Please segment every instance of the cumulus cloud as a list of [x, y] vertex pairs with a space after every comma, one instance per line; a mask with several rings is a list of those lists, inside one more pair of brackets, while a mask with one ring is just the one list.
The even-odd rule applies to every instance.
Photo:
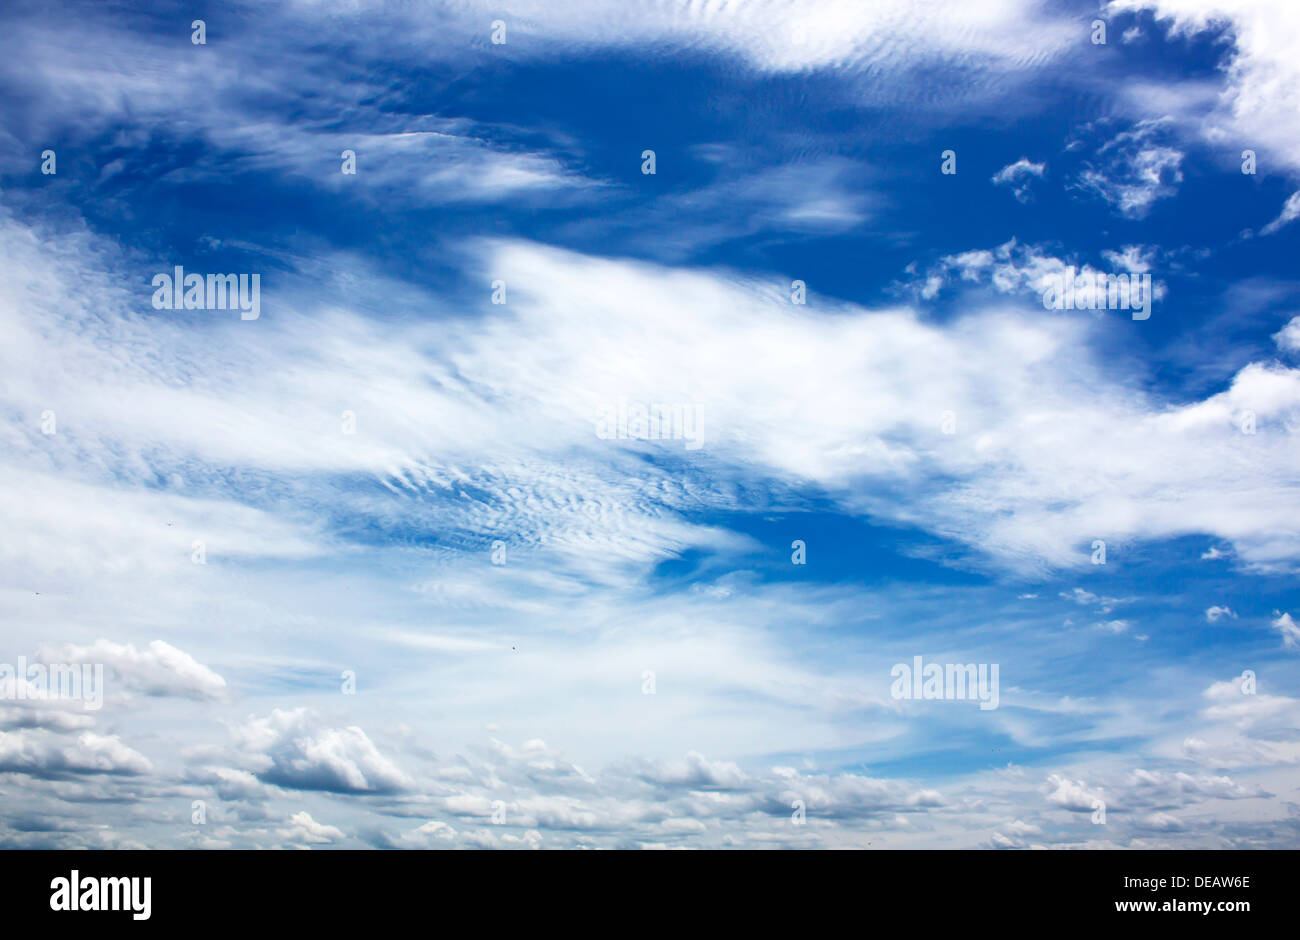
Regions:
[[1008, 825], [993, 833], [989, 843], [990, 847], [998, 849], [1026, 848], [1032, 846], [1035, 841], [1034, 837], [1039, 837], [1043, 836], [1043, 830], [1040, 826], [1029, 823], [1017, 818]]
[[276, 710], [264, 718], [251, 717], [243, 724], [232, 729], [236, 741], [252, 772], [263, 782], [290, 789], [313, 790], [346, 793], [390, 793], [409, 788], [411, 781], [394, 762], [381, 754], [364, 732], [358, 727], [333, 728], [325, 726], [304, 707], [288, 711]]
[[1295, 353], [1300, 351], [1300, 315], [1291, 320], [1273, 337], [1279, 348], [1285, 351]]
[[1211, 768], [1234, 768], [1283, 766], [1300, 762], [1300, 710], [1295, 699], [1267, 692], [1252, 670], [1234, 679], [1216, 682], [1202, 692], [1206, 703], [1200, 712], [1203, 723], [1181, 742], [1180, 753], [1186, 758]]
[[1058, 774], [1048, 776], [1046, 797], [1049, 802], [1073, 812], [1094, 812], [1097, 802], [1104, 802], [1101, 789], [1092, 789], [1082, 781], [1075, 781]]
[[118, 644], [103, 638], [88, 645], [64, 644], [45, 646], [40, 653], [44, 662], [103, 664], [109, 672], [116, 691], [121, 690], [161, 697], [173, 696], [204, 700], [222, 699], [227, 693], [226, 682], [221, 676], [195, 660], [192, 656], [161, 640], [153, 640], [146, 649], [139, 650], [131, 644]]
[[283, 832], [283, 837], [289, 841], [300, 842], [313, 845], [322, 844], [328, 844], [342, 840], [347, 837], [338, 827], [317, 823], [307, 811], [300, 811], [290, 817], [290, 827]]
[[746, 777], [736, 764], [725, 762], [710, 762], [699, 753], [691, 752], [682, 761], [662, 762], [646, 762], [635, 771], [641, 779], [659, 786], [674, 788], [722, 790], [736, 789], [744, 784]]
[[152, 763], [141, 754], [126, 745], [115, 735], [102, 735], [87, 731], [71, 738], [56, 735], [41, 729], [21, 729], [16, 731], [0, 732], [0, 772], [11, 772], [43, 777], [55, 777], [72, 774], [104, 774], [137, 775], [149, 773], [153, 768]]
[[[1087, 263], [1078, 263], [1051, 255], [1040, 246], [1024, 244], [1013, 238], [993, 249], [976, 249], [945, 256], [924, 271], [910, 288], [923, 300], [933, 299], [946, 287], [980, 286], [990, 288], [997, 293], [1035, 298], [1040, 303], [1048, 289], [1058, 290], [1071, 274], [1074, 278], [1075, 309], [1105, 311], [1109, 303], [1106, 276], [1116, 274], [1139, 275], [1151, 272], [1153, 251], [1140, 245], [1127, 245], [1119, 250], [1103, 249], [1101, 255], [1112, 266], [1109, 270]], [[1153, 277], [1151, 284], [1151, 300], [1162, 301], [1167, 291], [1163, 282]], [[917, 276], [917, 267], [910, 265], [907, 273]]]

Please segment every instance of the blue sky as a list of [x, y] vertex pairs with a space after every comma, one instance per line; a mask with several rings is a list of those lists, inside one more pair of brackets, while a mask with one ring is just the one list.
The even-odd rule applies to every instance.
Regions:
[[[0, 242], [0, 532], [0, 661], [103, 665], [104, 702], [0, 699], [0, 845], [41, 847], [762, 848], [1295, 847], [1300, 756], [1300, 283], [1294, 275], [1300, 229], [1299, 6], [1262, 0], [664, 3], [299, 2], [213, 5], [8, 4], [0, 18]], [[154, 277], [174, 270], [259, 276], [259, 312], [155, 307]], [[893, 668], [925, 663], [999, 665], [997, 707], [895, 695]], [[1071, 270], [1151, 279], [1150, 318], [1122, 309], [1045, 309], [1042, 293]], [[602, 432], [602, 416], [658, 403], [697, 423], [656, 437]]]

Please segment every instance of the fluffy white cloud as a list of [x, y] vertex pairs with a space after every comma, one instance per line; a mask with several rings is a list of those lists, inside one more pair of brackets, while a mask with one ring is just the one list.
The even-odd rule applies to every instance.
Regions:
[[250, 717], [247, 722], [232, 729], [243, 758], [261, 781], [285, 788], [350, 793], [384, 793], [402, 790], [410, 786], [411, 781], [396, 764], [381, 754], [363, 731], [358, 727], [335, 728], [326, 727], [304, 707], [288, 711], [275, 710], [265, 718]]
[[1053, 774], [1049, 776], [1046, 797], [1049, 802], [1073, 812], [1092, 812], [1097, 808], [1096, 803], [1104, 802], [1101, 789], [1091, 789], [1085, 782], [1072, 780], [1062, 775]]
[[341, 829], [336, 827], [319, 823], [306, 811], [299, 811], [289, 818], [290, 828], [284, 831], [283, 837], [290, 841], [300, 842], [308, 844], [327, 844], [347, 838]]
[[1288, 0], [1113, 0], [1105, 6], [1108, 15], [1149, 9], [1175, 37], [1227, 28], [1234, 44], [1226, 65], [1224, 87], [1210, 114], [1197, 119], [1198, 129], [1214, 144], [1229, 148], [1234, 157], [1244, 149], [1257, 150], [1294, 172], [1300, 169], [1300, 123], [1295, 122], [1292, 104], [1300, 94], [1300, 65], [1293, 51], [1300, 43], [1300, 7]]
[[146, 757], [126, 745], [116, 735], [101, 735], [87, 731], [73, 737], [59, 736], [45, 730], [21, 729], [13, 732], [0, 732], [0, 772], [13, 772], [45, 777], [55, 777], [66, 774], [117, 774], [136, 775], [149, 773], [153, 766]]
[[1177, 753], [1199, 764], [1213, 768], [1233, 768], [1286, 766], [1300, 762], [1300, 706], [1295, 698], [1270, 693], [1260, 687], [1262, 680], [1252, 673], [1245, 673], [1238, 678], [1214, 683], [1204, 691], [1203, 696], [1207, 703], [1200, 713], [1203, 723], [1180, 743]]
[[177, 696], [203, 700], [220, 699], [226, 695], [226, 682], [222, 677], [181, 650], [161, 640], [152, 641], [145, 649], [139, 650], [131, 644], [118, 644], [103, 638], [89, 645], [62, 644], [43, 647], [41, 658], [46, 662], [103, 664], [107, 669], [115, 691], [136, 691], [148, 696]]
[[1300, 352], [1300, 315], [1287, 322], [1281, 331], [1274, 335], [1274, 339], [1280, 349], [1294, 353]]

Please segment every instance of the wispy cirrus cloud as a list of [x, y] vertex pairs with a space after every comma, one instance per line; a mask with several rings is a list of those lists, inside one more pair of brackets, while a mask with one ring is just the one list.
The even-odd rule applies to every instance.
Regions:
[[[1268, 46], [1245, 8], [1214, 55], [1145, 29], [1103, 49], [1088, 42], [1092, 12], [1043, 3], [660, 5], [429, 4], [391, 1], [233, 8], [208, 14], [208, 44], [189, 42], [191, 10], [64, 7], [5, 10], [0, 77], [6, 96], [0, 294], [0, 586], [8, 658], [101, 662], [108, 683], [102, 712], [55, 699], [0, 702], [1, 844], [26, 847], [946, 847], [1287, 845], [1295, 753], [1290, 581], [1300, 554], [1295, 458], [1300, 403], [1287, 280], [1275, 150], [1291, 130], [1267, 127], [1257, 193], [1202, 186], [1260, 116], [1232, 103], [1264, 87]], [[1043, 307], [1041, 292], [1071, 267], [1150, 274], [1158, 303], [1151, 321]], [[262, 316], [152, 307], [151, 277], [179, 263], [189, 272], [260, 271]], [[1001, 664], [998, 708], [894, 697], [892, 667], [926, 662]], [[630, 404], [690, 414], [695, 435], [608, 434], [609, 415]], [[1276, 224], [1269, 239], [1233, 238], [1236, 204]], [[1235, 321], [1250, 341], [1203, 343], [1198, 325]], [[939, 154], [958, 150], [960, 174], [941, 175]], [[658, 151], [658, 173], [639, 172], [644, 148]], [[1190, 383], [1213, 345], [1218, 370]], [[38, 171], [45, 148], [57, 150], [58, 172]]]

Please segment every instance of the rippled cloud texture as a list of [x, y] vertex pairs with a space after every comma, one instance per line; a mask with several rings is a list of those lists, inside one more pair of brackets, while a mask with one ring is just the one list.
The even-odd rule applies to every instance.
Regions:
[[294, 1], [221, 5], [7, 3], [0, 19], [0, 677], [0, 843], [7, 847], [756, 848], [1296, 847], [1300, 834], [1300, 295], [1294, 262], [1300, 245], [1300, 7], [1288, 0], [606, 2]]

